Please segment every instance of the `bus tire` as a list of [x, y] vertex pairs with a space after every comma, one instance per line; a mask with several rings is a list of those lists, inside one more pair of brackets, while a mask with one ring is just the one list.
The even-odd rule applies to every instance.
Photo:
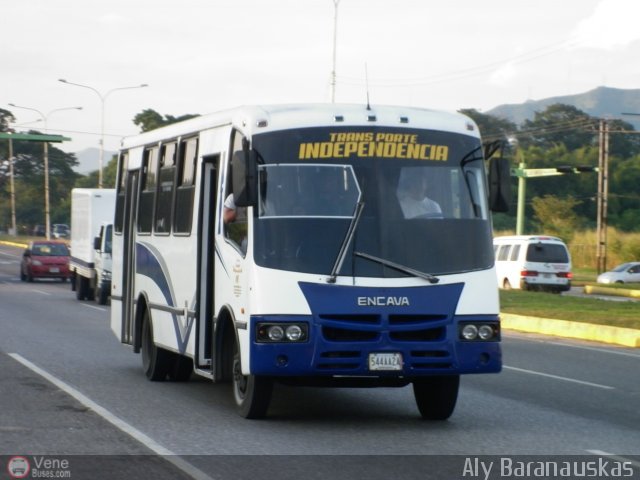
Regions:
[[96, 298], [97, 303], [101, 305], [106, 305], [108, 300], [109, 292], [109, 291], [102, 286], [98, 286], [100, 287], [97, 287]]
[[143, 369], [148, 379], [152, 381], [164, 381], [167, 377], [172, 364], [172, 356], [170, 352], [155, 345], [153, 338], [153, 330], [150, 316], [148, 310], [145, 310], [142, 322], [141, 354], [142, 358]]
[[177, 382], [185, 382], [189, 380], [193, 371], [193, 362], [191, 358], [181, 355], [174, 353], [173, 356], [173, 364], [170, 369], [168, 374], [170, 380]]
[[273, 382], [270, 378], [261, 376], [251, 375], [246, 376], [242, 374], [239, 348], [236, 341], [233, 358], [233, 374], [232, 387], [237, 410], [240, 416], [249, 419], [259, 419], [265, 417], [270, 403], [273, 387]]
[[445, 420], [449, 418], [454, 411], [457, 399], [459, 387], [459, 375], [443, 375], [414, 380], [413, 387], [416, 403], [422, 418], [429, 420]]
[[74, 282], [75, 284], [76, 296], [77, 300], [81, 301], [86, 299], [87, 295], [88, 284], [88, 280], [84, 277], [80, 275], [76, 274]]

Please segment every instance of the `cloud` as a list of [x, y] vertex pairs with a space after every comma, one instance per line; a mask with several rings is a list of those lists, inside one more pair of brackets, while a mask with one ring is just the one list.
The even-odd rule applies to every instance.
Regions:
[[602, 49], [613, 49], [626, 46], [631, 43], [640, 39], [640, 31], [637, 24], [640, 17], [640, 3], [636, 0], [601, 0], [591, 15], [580, 22], [572, 33], [572, 37], [576, 38], [580, 46]]
[[491, 74], [489, 78], [489, 84], [501, 87], [509, 86], [516, 77], [518, 72], [514, 64], [510, 62], [500, 67]]

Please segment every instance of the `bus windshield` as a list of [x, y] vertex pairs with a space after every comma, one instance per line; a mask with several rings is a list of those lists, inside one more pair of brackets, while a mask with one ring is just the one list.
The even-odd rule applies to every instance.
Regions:
[[483, 160], [479, 154], [480, 140], [474, 137], [450, 132], [380, 127], [329, 127], [292, 130], [254, 135], [252, 145], [259, 157], [259, 205], [254, 214], [254, 256], [257, 264], [269, 268], [329, 275], [358, 203], [362, 200], [364, 208], [339, 275], [371, 277], [401, 277], [407, 274], [366, 258], [371, 256], [435, 275], [490, 268], [494, 264]]

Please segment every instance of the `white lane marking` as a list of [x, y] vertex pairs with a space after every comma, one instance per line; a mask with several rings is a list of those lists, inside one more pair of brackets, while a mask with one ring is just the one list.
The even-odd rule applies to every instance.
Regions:
[[615, 388], [613, 387], [584, 381], [555, 375], [545, 373], [529, 370], [503, 365], [503, 368], [506, 369], [519, 372], [542, 376], [559, 380], [580, 384], [608, 390], [614, 390]]
[[612, 346], [608, 348], [589, 347], [589, 346], [568, 343], [564, 341], [554, 341], [551, 339], [547, 339], [525, 338], [524, 336], [508, 334], [508, 337], [525, 342], [533, 342], [566, 347], [585, 350], [618, 355], [627, 356], [640, 359], [640, 354], [636, 354], [622, 349], [625, 347]]
[[573, 348], [599, 352], [619, 355], [637, 358], [640, 359], [640, 355], [631, 352], [625, 351], [620, 351], [613, 349], [609, 350], [609, 349], [590, 347], [578, 345], [574, 345], [562, 342], [558, 342], [555, 344], [562, 346]]
[[51, 295], [51, 293], [36, 289], [32, 289], [32, 291], [38, 293], [49, 296]]
[[96, 306], [88, 304], [82, 303], [81, 305], [87, 308], [89, 308], [104, 312], [107, 311], [106, 308]]
[[617, 461], [624, 462], [628, 463], [640, 468], [640, 462], [633, 459], [627, 458], [626, 457], [610, 453], [599, 450], [585, 450], [589, 453], [594, 455], [603, 456], [613, 459]]
[[93, 401], [76, 389], [34, 364], [17, 353], [9, 353], [10, 356], [37, 374], [41, 376], [74, 398], [88, 408], [92, 410], [104, 419], [145, 446], [164, 459], [195, 479], [200, 480], [213, 480], [212, 478], [197, 468], [176, 455], [175, 453], [161, 445], [145, 434]]

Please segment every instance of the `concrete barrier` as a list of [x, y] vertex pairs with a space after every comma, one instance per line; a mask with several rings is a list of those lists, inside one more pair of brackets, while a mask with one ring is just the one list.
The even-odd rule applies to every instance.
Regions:
[[595, 341], [630, 347], [640, 347], [640, 330], [602, 325], [571, 321], [517, 315], [513, 314], [501, 313], [501, 327], [505, 329], [563, 337]]

